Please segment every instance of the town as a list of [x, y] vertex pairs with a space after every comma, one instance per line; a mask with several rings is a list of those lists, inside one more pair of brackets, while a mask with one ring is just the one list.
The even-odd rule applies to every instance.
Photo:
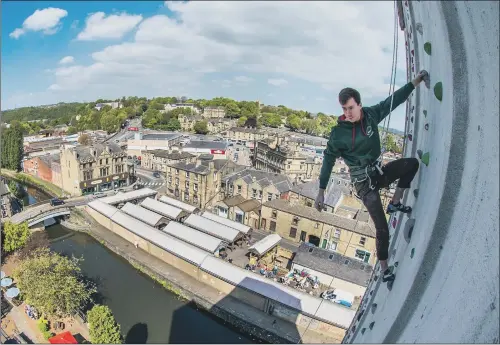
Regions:
[[[210, 289], [236, 299], [242, 311], [252, 307], [271, 320], [266, 326], [248, 311], [247, 322], [269, 331], [278, 319], [282, 330], [273, 332], [283, 341], [324, 342], [340, 343], [360, 304], [375, 264], [375, 228], [367, 212], [351, 190], [348, 167], [339, 158], [329, 183], [323, 212], [318, 212], [313, 205], [319, 186], [318, 178], [330, 128], [336, 123], [336, 117], [320, 113], [316, 114], [247, 101], [238, 102], [230, 99], [196, 100], [172, 97], [148, 99], [132, 97], [122, 99], [15, 109], [4, 113], [2, 128], [2, 222], [14, 228], [24, 225], [32, 231], [60, 223], [74, 229], [86, 231], [111, 243], [129, 242], [135, 251], [143, 251], [144, 257], [154, 257], [180, 273], [180, 290]], [[36, 187], [52, 196], [49, 202], [26, 206], [19, 195], [21, 183]], [[403, 138], [398, 134], [382, 132], [388, 149], [383, 155], [384, 163], [401, 157]], [[381, 192], [386, 204], [394, 190], [391, 188]], [[296, 337], [285, 333], [292, 325], [297, 331]], [[89, 226], [76, 225], [72, 220], [80, 218]], [[2, 238], [10, 236], [3, 229]]]

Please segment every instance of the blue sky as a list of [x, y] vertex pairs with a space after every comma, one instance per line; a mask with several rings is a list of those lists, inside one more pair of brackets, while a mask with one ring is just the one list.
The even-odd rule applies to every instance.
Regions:
[[[51, 2], [10, 1], [2, 3], [2, 38], [1, 93], [2, 109], [67, 101], [90, 101], [99, 98], [115, 98], [123, 96], [185, 96], [195, 98], [229, 97], [241, 100], [259, 100], [265, 104], [284, 105], [296, 109], [339, 115], [341, 110], [335, 97], [342, 87], [355, 87], [361, 92], [363, 105], [370, 105], [387, 98], [391, 71], [394, 17], [392, 2], [202, 2], [183, 2], [141, 1], [131, 2], [83, 1]], [[406, 81], [404, 42], [403, 33], [399, 30], [397, 86], [402, 86]], [[404, 105], [391, 118], [391, 128], [403, 129], [404, 124]]]

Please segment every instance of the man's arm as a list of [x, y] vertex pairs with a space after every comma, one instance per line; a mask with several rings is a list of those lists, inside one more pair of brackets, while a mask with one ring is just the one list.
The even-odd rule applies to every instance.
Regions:
[[[376, 115], [376, 120], [379, 124], [387, 116], [396, 108], [407, 100], [411, 93], [422, 81], [427, 74], [427, 71], [421, 71], [414, 80], [396, 91], [390, 96], [386, 99], [378, 104], [374, 106], [370, 107]], [[392, 103], [392, 109], [391, 106], [391, 101]]]
[[341, 155], [340, 151], [334, 144], [334, 129], [333, 127], [327, 145], [326, 149], [324, 151], [324, 157], [320, 173], [319, 182], [319, 189], [318, 194], [315, 201], [315, 208], [319, 211], [323, 210], [324, 198], [324, 193], [329, 181], [333, 167], [337, 158]]

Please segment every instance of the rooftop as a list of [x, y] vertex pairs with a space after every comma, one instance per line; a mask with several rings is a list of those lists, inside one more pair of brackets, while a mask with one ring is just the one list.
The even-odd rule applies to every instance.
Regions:
[[114, 143], [100, 144], [102, 143], [95, 143], [89, 146], [85, 146], [81, 145], [69, 149], [77, 153], [77, 159], [81, 162], [89, 162], [94, 161], [107, 149], [112, 156], [117, 156], [121, 157], [126, 156], [126, 151], [122, 150], [120, 146]]
[[183, 146], [185, 147], [184, 148], [207, 149], [220, 150], [226, 150], [228, 145], [224, 142], [220, 141], [191, 141]]
[[261, 187], [265, 187], [272, 184], [282, 193], [291, 190], [293, 184], [289, 177], [275, 173], [272, 173], [259, 170], [256, 170], [252, 168], [247, 168], [243, 170], [226, 176], [223, 180], [227, 183], [232, 183], [237, 179], [241, 178], [247, 183], [251, 183], [255, 180]]
[[295, 255], [293, 262], [306, 267], [342, 280], [366, 287], [373, 271], [373, 267], [367, 263], [333, 252], [317, 247], [313, 247], [303, 242], [299, 247]]
[[261, 131], [260, 130], [255, 128], [237, 127], [233, 127], [228, 130], [230, 131], [236, 132], [253, 133], [261, 133]]
[[260, 208], [261, 204], [258, 200], [252, 199], [248, 199], [250, 200], [246, 200], [236, 206], [245, 212], [249, 212], [256, 209]]
[[142, 140], [172, 140], [182, 136], [180, 135], [182, 134], [174, 133], [147, 133], [149, 134], [145, 134], [142, 136]]
[[317, 211], [315, 208], [301, 205], [292, 205], [287, 200], [279, 199], [274, 199], [263, 204], [263, 206], [275, 209], [305, 218], [334, 226], [339, 228], [358, 233], [365, 236], [375, 238], [375, 232], [370, 223], [363, 222], [359, 222], [353, 219], [344, 218], [330, 213], [322, 212]]
[[[325, 193], [325, 204], [328, 206], [335, 207], [343, 194], [350, 194], [350, 180], [344, 180], [343, 177], [339, 176], [333, 173], [327, 186]], [[311, 199], [315, 199], [318, 193], [319, 189], [319, 181], [315, 180], [298, 185], [294, 186], [291, 191], [300, 195]]]
[[170, 152], [166, 150], [148, 150], [147, 153], [152, 154], [156, 157], [164, 158], [172, 160], [178, 160], [191, 158], [196, 156], [187, 152], [177, 151]]

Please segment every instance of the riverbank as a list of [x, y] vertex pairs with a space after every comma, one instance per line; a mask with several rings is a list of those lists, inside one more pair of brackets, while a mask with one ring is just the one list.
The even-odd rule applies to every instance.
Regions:
[[52, 197], [63, 197], [66, 193], [62, 189], [55, 185], [31, 175], [20, 172], [10, 171], [12, 170], [1, 169], [1, 175], [7, 178], [26, 185], [39, 189]]
[[263, 312], [248, 305], [230, 296], [225, 295], [208, 285], [201, 283], [194, 278], [140, 249], [135, 248], [131, 243], [95, 222], [91, 216], [87, 214], [86, 218], [93, 223], [87, 232], [93, 237], [111, 250], [125, 259], [135, 267], [160, 281], [165, 281], [164, 287], [186, 299], [192, 301], [200, 308], [206, 310], [240, 330], [264, 341], [274, 343], [340, 343], [342, 338], [328, 336], [306, 329]]

